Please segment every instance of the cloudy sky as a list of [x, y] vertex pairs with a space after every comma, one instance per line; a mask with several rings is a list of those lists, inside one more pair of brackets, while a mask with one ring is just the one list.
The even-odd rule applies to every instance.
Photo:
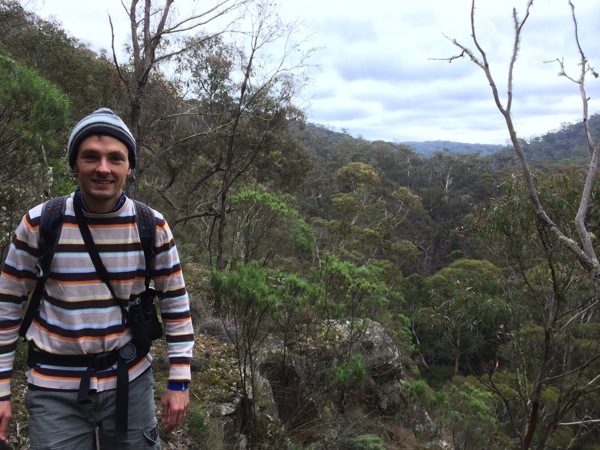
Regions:
[[[379, 139], [396, 142], [442, 140], [476, 143], [506, 144], [508, 136], [503, 118], [495, 107], [488, 83], [482, 71], [468, 60], [442, 61], [461, 52], [448, 38], [455, 39], [473, 49], [470, 37], [470, 0], [279, 0], [282, 16], [289, 21], [299, 21], [310, 40], [309, 46], [319, 49], [310, 61], [321, 69], [311, 72], [311, 83], [299, 99], [310, 121], [371, 140]], [[563, 58], [569, 76], [577, 79], [580, 75], [570, 7], [567, 0], [536, 0], [524, 30], [520, 55], [515, 68], [513, 114], [519, 136], [526, 139], [559, 128], [561, 124], [579, 121], [583, 115], [578, 85], [559, 75], [559, 64], [547, 62]], [[72, 35], [95, 49], [110, 48], [110, 31], [107, 18], [107, 9], [123, 35], [117, 34], [117, 41], [125, 42], [127, 23], [119, 0], [88, 1], [72, 0], [27, 0], [25, 6], [42, 17], [56, 19]], [[476, 25], [480, 42], [486, 51], [500, 91], [506, 93], [508, 68], [513, 38], [512, 7], [516, 7], [520, 17], [524, 15], [527, 0], [477, 0]], [[573, 0], [576, 7], [581, 44], [591, 65], [600, 69], [600, 49], [598, 45], [600, 16], [599, 0]], [[591, 114], [600, 111], [600, 80], [589, 76], [587, 87]], [[207, 5], [208, 1], [180, 0], [174, 3], [182, 9], [188, 4]]]

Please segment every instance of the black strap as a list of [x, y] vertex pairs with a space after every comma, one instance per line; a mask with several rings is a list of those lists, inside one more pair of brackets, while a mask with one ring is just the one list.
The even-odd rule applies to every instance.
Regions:
[[102, 262], [90, 232], [88, 225], [77, 197], [74, 200], [74, 208], [79, 228], [88, 252], [91, 258], [99, 278], [105, 283], [114, 299], [118, 302], [118, 299], [111, 284], [107, 270]]
[[154, 271], [154, 261], [155, 251], [154, 247], [156, 231], [156, 217], [150, 207], [143, 203], [136, 200], [134, 201], [136, 212], [136, 219], [139, 232], [140, 241], [142, 246], [145, 258], [145, 286], [148, 290]]
[[36, 285], [31, 297], [26, 311], [21, 323], [19, 331], [19, 335], [24, 338], [32, 322], [35, 315], [39, 308], [44, 287], [46, 281], [50, 273], [45, 273], [39, 277]]
[[[116, 407], [115, 416], [115, 431], [117, 438], [123, 439], [127, 438], [128, 422], [129, 375], [126, 361], [119, 355], [117, 370]], [[99, 277], [107, 286], [114, 299], [118, 302], [118, 298], [115, 293], [110, 281], [108, 273], [100, 257], [92, 237], [79, 200], [76, 195], [74, 199], [74, 208], [79, 228], [86, 246]], [[89, 401], [87, 397], [89, 391], [90, 379], [93, 369], [89, 369], [84, 372], [81, 380], [78, 398], [78, 402], [85, 403]]]
[[[40, 306], [44, 285], [50, 274], [50, 268], [61, 232], [68, 195], [51, 199], [44, 204], [40, 220], [40, 234], [39, 247], [41, 255], [38, 270], [38, 280], [35, 288], [31, 296], [19, 330], [19, 335], [24, 338]], [[155, 251], [154, 247], [156, 228], [156, 218], [150, 207], [139, 201], [133, 199], [137, 215], [136, 220], [146, 263], [145, 280], [146, 289], [148, 289], [153, 275]], [[74, 196], [74, 206], [77, 202], [77, 196]]]
[[[27, 363], [29, 367], [33, 367], [37, 364], [53, 365], [71, 367], [87, 367], [82, 373], [77, 398], [78, 404], [90, 404], [89, 396], [91, 377], [95, 372], [109, 369], [117, 362], [117, 378], [115, 424], [115, 431], [118, 438], [123, 439], [127, 438], [129, 380], [128, 363], [134, 361], [138, 355], [134, 345], [130, 343], [118, 350], [98, 354], [78, 355], [66, 355], [54, 354], [42, 351], [33, 344], [29, 343]], [[124, 352], [125, 348], [129, 350]]]
[[37, 268], [38, 272], [38, 278], [36, 286], [30, 298], [28, 306], [20, 326], [19, 335], [24, 338], [40, 305], [45, 283], [50, 274], [51, 262], [52, 262], [61, 231], [64, 218], [65, 207], [68, 196], [51, 199], [43, 205], [40, 220], [40, 239], [38, 245], [41, 254]]

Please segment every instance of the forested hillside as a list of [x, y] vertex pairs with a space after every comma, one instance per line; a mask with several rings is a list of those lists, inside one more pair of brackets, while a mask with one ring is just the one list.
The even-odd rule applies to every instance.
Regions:
[[[600, 364], [598, 298], [593, 281], [535, 216], [512, 148], [463, 152], [443, 148], [426, 155], [409, 144], [360, 140], [307, 121], [294, 102], [294, 93], [306, 80], [302, 61], [269, 69], [257, 58], [275, 35], [209, 34], [204, 29], [168, 42], [137, 38], [144, 49], [158, 42], [157, 55], [176, 55], [168, 61], [170, 73], [154, 59], [132, 52], [129, 61], [116, 66], [110, 55], [97, 55], [55, 23], [42, 21], [17, 1], [0, 0], [0, 187], [0, 251], [3, 261], [14, 229], [29, 206], [73, 190], [77, 183], [64, 160], [69, 132], [78, 119], [101, 106], [110, 107], [124, 117], [139, 140], [140, 163], [126, 190], [164, 214], [176, 238], [193, 304], [198, 343], [194, 366], [193, 405], [183, 431], [162, 438], [178, 448], [367, 449], [439, 448], [482, 449], [520, 448], [533, 416], [538, 430], [531, 447], [597, 449], [600, 406], [596, 383]], [[559, 225], [571, 230], [589, 156], [582, 124], [573, 124], [523, 143], [543, 202]], [[21, 409], [12, 424], [14, 448], [26, 448], [26, 418]], [[594, 186], [587, 224], [598, 237], [600, 217], [598, 186]], [[557, 311], [551, 355], [542, 354], [550, 311]], [[600, 115], [590, 119], [596, 137], [600, 137]], [[157, 347], [157, 380], [161, 382], [161, 348]], [[22, 374], [26, 366], [18, 358], [15, 370]], [[270, 16], [256, 16], [267, 25]], [[279, 27], [279, 37], [290, 37]]]

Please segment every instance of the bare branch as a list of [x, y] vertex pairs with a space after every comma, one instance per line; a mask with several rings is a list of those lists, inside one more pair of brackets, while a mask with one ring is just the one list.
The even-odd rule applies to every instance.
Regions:
[[[471, 29], [473, 41], [481, 57], [481, 61], [474, 57], [470, 58], [483, 70], [491, 88], [494, 100], [499, 111], [504, 117], [513, 147], [522, 167], [524, 177], [536, 215], [558, 238], [562, 243], [566, 247], [572, 252], [583, 267], [595, 276], [600, 276], [600, 265], [590, 244], [590, 239], [585, 243], [583, 249], [572, 239], [564, 234], [547, 214], [540, 201], [538, 192], [534, 182], [529, 164], [517, 135], [515, 126], [511, 116], [513, 89], [513, 73], [518, 54], [522, 31], [525, 24], [530, 14], [530, 9], [533, 4], [533, 0], [528, 1], [524, 18], [519, 21], [516, 10], [513, 9], [513, 17], [515, 28], [515, 34], [513, 44], [513, 49], [508, 74], [507, 99], [506, 108], [502, 103], [495, 79], [492, 73], [485, 50], [480, 44], [477, 36], [475, 24], [475, 0], [472, 0], [471, 11]], [[452, 41], [468, 55], [469, 50], [458, 42]]]
[[581, 425], [593, 423], [600, 423], [600, 419], [592, 419], [588, 420], [585, 420], [573, 422], [567, 422], [559, 423], [556, 425], [561, 426], [566, 426]]
[[477, 59], [472, 51], [466, 47], [462, 45], [455, 39], [450, 38], [444, 34], [444, 37], [452, 42], [456, 46], [462, 50], [460, 54], [447, 58], [429, 58], [429, 60], [440, 60], [447, 61], [450, 63], [455, 60], [462, 58], [466, 55], [471, 59], [471, 61], [478, 65], [482, 69], [484, 68], [481, 62]]
[[115, 40], [114, 27], [110, 13], [108, 16], [111, 30], [111, 46], [113, 58], [113, 61], [119, 77], [123, 82], [128, 90], [128, 94], [131, 95], [129, 91], [129, 85], [121, 69], [121, 67], [117, 59], [115, 47]]

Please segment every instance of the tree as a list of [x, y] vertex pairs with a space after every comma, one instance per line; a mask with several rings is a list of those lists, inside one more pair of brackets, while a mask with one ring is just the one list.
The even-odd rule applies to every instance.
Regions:
[[[172, 41], [193, 30], [206, 28], [207, 25], [236, 11], [248, 1], [244, 0], [220, 0], [211, 8], [182, 19], [177, 18], [172, 7], [175, 0], [165, 0], [164, 5], [159, 7], [153, 6], [152, 0], [146, 0], [142, 3], [138, 0], [131, 0], [128, 10], [123, 4], [130, 21], [131, 40], [129, 68], [119, 62], [114, 42], [114, 31], [111, 19], [111, 29], [113, 29], [113, 42], [112, 46], [113, 60], [120, 78], [126, 87], [129, 99], [129, 124], [139, 146], [152, 147], [152, 137], [142, 132], [149, 127], [143, 122], [149, 113], [145, 108], [152, 80], [161, 65], [169, 62], [176, 56], [189, 50], [186, 46], [172, 47]], [[127, 191], [134, 197], [138, 193], [137, 179], [134, 175]], [[140, 166], [136, 171], [141, 175], [144, 169], [144, 161], [140, 159]], [[158, 111], [151, 111], [155, 121]], [[228, 25], [216, 34], [226, 32]]]
[[[506, 98], [502, 98], [486, 52], [480, 44], [475, 19], [475, 0], [471, 3], [471, 34], [475, 50], [470, 49], [456, 40], [452, 40], [453, 44], [461, 49], [461, 54], [448, 59], [449, 61], [466, 56], [482, 70], [491, 88], [495, 104], [505, 121], [512, 145], [521, 165], [523, 179], [535, 214], [536, 231], [542, 243], [553, 284], [552, 297], [540, 297], [548, 300], [550, 308], [542, 323], [543, 336], [541, 354], [537, 367], [537, 373], [532, 384], [527, 390], [526, 429], [519, 433], [522, 448], [528, 449], [538, 434], [538, 427], [542, 418], [542, 394], [549, 381], [549, 375], [556, 357], [557, 333], [560, 328], [555, 328], [565, 313], [574, 321], [580, 316], [584, 304], [580, 304], [575, 310], [567, 309], [566, 287], [570, 285], [571, 271], [564, 272], [557, 270], [556, 255], [561, 253], [556, 243], [566, 248], [590, 276], [593, 291], [597, 294], [600, 275], [600, 264], [597, 257], [592, 235], [588, 229], [588, 214], [597, 174], [600, 145], [595, 143], [590, 130], [588, 116], [589, 98], [586, 92], [586, 79], [588, 75], [598, 76], [587, 59], [580, 42], [574, 4], [569, 0], [576, 44], [576, 50], [579, 56], [580, 72], [575, 78], [567, 74], [561, 60], [557, 60], [560, 66], [560, 74], [577, 84], [581, 95], [583, 123], [586, 133], [589, 156], [587, 173], [580, 189], [577, 210], [573, 217], [574, 229], [562, 227], [549, 212], [548, 207], [543, 201], [523, 148], [522, 141], [518, 139], [515, 125], [512, 119], [513, 93], [513, 74], [521, 42], [521, 37], [534, 1], [528, 0], [523, 20], [519, 18], [516, 8], [513, 8], [514, 36], [512, 55], [509, 65]], [[554, 432], [559, 424], [576, 405], [581, 397], [600, 387], [596, 379], [592, 379], [589, 385], [570, 384], [566, 395], [561, 396], [550, 423], [546, 423], [540, 439], [542, 446]], [[579, 374], [593, 362], [589, 361], [575, 371]]]
[[562, 244], [569, 249], [585, 269], [595, 278], [600, 279], [600, 264], [596, 255], [592, 239], [586, 224], [586, 217], [590, 203], [590, 197], [597, 174], [600, 145], [595, 142], [589, 127], [589, 98], [586, 92], [586, 78], [590, 73], [597, 78], [598, 75], [589, 62], [580, 43], [574, 4], [569, 0], [581, 70], [576, 78], [567, 74], [560, 59], [556, 61], [560, 64], [560, 75], [564, 76], [578, 85], [582, 101], [582, 115], [589, 153], [589, 163], [586, 181], [581, 191], [578, 211], [574, 218], [576, 225], [575, 238], [564, 232], [548, 214], [540, 200], [534, 177], [523, 149], [522, 141], [518, 139], [515, 125], [512, 119], [513, 93], [513, 74], [519, 50], [522, 33], [534, 1], [528, 1], [523, 19], [519, 19], [516, 8], [512, 9], [515, 31], [512, 56], [509, 67], [507, 92], [505, 102], [501, 97], [495, 77], [491, 69], [486, 52], [479, 43], [475, 20], [475, 0], [472, 0], [471, 13], [471, 33], [476, 50], [475, 52], [455, 40], [451, 42], [462, 50], [461, 54], [448, 59], [451, 61], [466, 55], [483, 71], [492, 90], [492, 96], [499, 111], [504, 118], [513, 148], [520, 162], [524, 178], [537, 219], [556, 235]]
[[213, 293], [221, 298], [222, 304], [222, 317], [225, 323], [232, 324], [225, 328], [234, 346], [238, 363], [238, 374], [242, 398], [242, 420], [240, 433], [247, 435], [251, 444], [257, 444], [267, 436], [261, 436], [260, 425], [257, 420], [258, 416], [258, 391], [257, 387], [258, 375], [258, 355], [263, 344], [269, 335], [280, 303], [280, 299], [274, 287], [267, 282], [271, 274], [265, 269], [260, 268], [255, 261], [248, 264], [241, 264], [234, 270], [226, 272], [213, 270], [211, 281]]
[[482, 361], [486, 363], [490, 359], [495, 358], [498, 342], [495, 335], [507, 322], [510, 310], [502, 296], [502, 286], [506, 281], [500, 269], [487, 261], [461, 259], [425, 279], [423, 291], [429, 294], [423, 301], [418, 317], [420, 332], [419, 340], [423, 346], [434, 353], [430, 355], [432, 361], [452, 359], [455, 374], [459, 373], [462, 361], [464, 370], [469, 368], [478, 371]]
[[0, 158], [3, 162], [0, 168], [0, 185], [2, 192], [0, 199], [0, 255], [5, 256], [4, 251], [10, 241], [11, 234], [22, 216], [24, 207], [45, 198], [55, 193], [55, 183], [60, 173], [60, 167], [55, 164], [63, 156], [60, 151], [59, 140], [60, 133], [67, 122], [68, 106], [67, 98], [58, 88], [41, 77], [34, 71], [20, 65], [5, 55], [0, 54], [0, 103], [2, 107], [0, 114]]
[[239, 254], [239, 258], [244, 263], [256, 261], [263, 265], [267, 265], [281, 269], [300, 268], [290, 260], [304, 260], [311, 261], [314, 247], [314, 238], [312, 229], [299, 215], [298, 211], [293, 208], [294, 199], [288, 195], [281, 195], [246, 188], [242, 188], [231, 197], [232, 212], [230, 217], [234, 227], [234, 243], [232, 253], [232, 262], [238, 260], [234, 255]]
[[59, 88], [69, 97], [71, 118], [78, 120], [100, 106], [104, 106], [119, 109], [120, 102], [119, 98], [124, 95], [111, 62], [105, 58], [97, 55], [77, 39], [67, 34], [58, 23], [41, 19], [17, 6], [13, 2], [4, 0], [0, 4], [0, 17], [5, 19], [0, 21], [0, 41], [4, 52], [20, 63], [32, 69]]
[[[481, 381], [498, 396], [506, 413], [500, 421], [511, 423], [512, 433], [518, 437], [523, 448], [545, 445], [566, 435], [575, 436], [575, 430], [560, 429], [562, 423], [581, 423], [579, 434], [587, 433], [584, 418], [600, 414], [598, 410], [589, 406], [600, 390], [596, 381], [600, 351], [596, 340], [600, 326], [597, 318], [598, 296], [595, 284], [554, 234], [535, 220], [535, 212], [530, 202], [525, 183], [520, 177], [513, 177], [504, 183], [500, 195], [478, 209], [468, 221], [469, 225], [489, 247], [492, 257], [504, 265], [510, 282], [505, 284], [505, 294], [514, 313], [497, 336], [501, 345], [491, 367]], [[570, 219], [577, 208], [577, 199], [585, 179], [585, 169], [577, 169], [561, 174], [539, 175], [535, 178], [541, 201], [562, 229], [571, 231], [574, 226]], [[598, 221], [598, 207], [590, 209], [589, 219], [592, 223]], [[593, 198], [599, 194], [597, 186], [592, 193]]]
[[[168, 53], [156, 61], [176, 56], [178, 75], [187, 82], [180, 84], [180, 93], [187, 96], [153, 132], [157, 145], [142, 142], [152, 156], [152, 177], [147, 185], [160, 195], [171, 215], [169, 222], [173, 227], [194, 220], [207, 221], [201, 240], [207, 240], [210, 262], [222, 271], [228, 264], [227, 217], [231, 210], [230, 198], [238, 186], [257, 181], [267, 185], [270, 180], [265, 174], [275, 173], [274, 178], [283, 184], [302, 179], [308, 166], [305, 155], [290, 137], [289, 122], [302, 119], [302, 115], [292, 104], [295, 93], [306, 80], [306, 59], [312, 50], [303, 50], [303, 41], [297, 39], [297, 25], [282, 22], [271, 2], [222, 2], [244, 8], [245, 21], [240, 23], [234, 36], [200, 34], [184, 38], [181, 51]], [[283, 162], [287, 157], [300, 163], [291, 171]], [[178, 27], [165, 28], [170, 34]], [[162, 12], [163, 17], [169, 12], [166, 7]], [[140, 52], [140, 65], [144, 61]]]

